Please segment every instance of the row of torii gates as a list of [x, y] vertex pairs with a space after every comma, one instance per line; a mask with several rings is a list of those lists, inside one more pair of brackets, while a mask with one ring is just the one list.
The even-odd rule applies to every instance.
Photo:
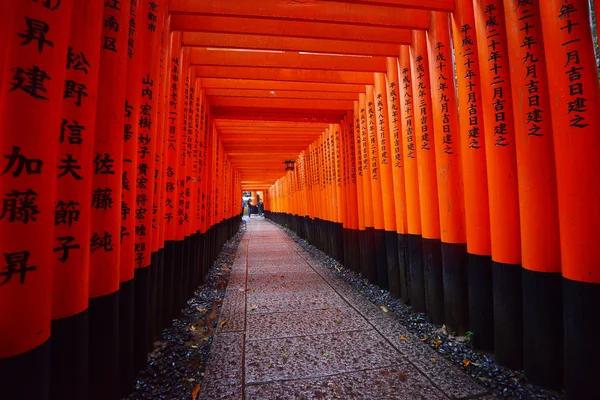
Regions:
[[[570, 399], [590, 399], [599, 397], [600, 265], [600, 144], [598, 72], [591, 29], [592, 3], [585, 0], [414, 0], [300, 1], [267, 0], [10, 0], [0, 14], [0, 196], [0, 397], [8, 399], [115, 399], [127, 394], [162, 328], [169, 326], [211, 265], [223, 243], [239, 229], [241, 190], [264, 190], [267, 217], [288, 226], [354, 270], [458, 335], [472, 330], [475, 347], [493, 351], [499, 364], [523, 370], [532, 382], [564, 389]], [[283, 161], [296, 159], [294, 171], [284, 172]]]

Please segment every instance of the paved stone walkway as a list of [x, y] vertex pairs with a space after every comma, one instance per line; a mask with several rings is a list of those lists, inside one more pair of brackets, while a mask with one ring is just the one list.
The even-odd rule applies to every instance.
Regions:
[[364, 298], [353, 288], [338, 279], [294, 242], [276, 225], [262, 218], [253, 218], [247, 222], [247, 229], [238, 250], [224, 300], [217, 332], [200, 394], [201, 399], [455, 399], [493, 399], [487, 390], [429, 348], [387, 314]]

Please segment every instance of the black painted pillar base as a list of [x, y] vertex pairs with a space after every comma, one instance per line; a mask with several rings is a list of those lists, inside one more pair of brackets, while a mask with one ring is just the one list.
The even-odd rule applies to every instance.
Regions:
[[89, 397], [92, 400], [116, 400], [120, 398], [119, 391], [119, 291], [107, 295], [90, 299], [89, 304]]
[[360, 248], [359, 252], [360, 256], [359, 265], [359, 271], [363, 279], [369, 279], [369, 267], [368, 256], [369, 248], [368, 239], [367, 235], [366, 230], [358, 230], [358, 239]]
[[169, 241], [165, 241], [164, 246], [163, 271], [163, 281], [162, 322], [163, 328], [167, 328], [172, 324], [173, 314], [174, 266], [175, 241], [171, 240]]
[[157, 269], [156, 276], [157, 280], [156, 295], [155, 322], [154, 329], [154, 338], [160, 338], [164, 325], [163, 316], [163, 312], [164, 304], [163, 306], [164, 286], [164, 248], [160, 248], [157, 253]]
[[441, 252], [441, 239], [432, 239], [422, 238], [423, 248], [423, 265], [427, 311], [428, 319], [435, 324], [440, 324], [444, 323], [444, 302], [443, 279]]
[[343, 228], [342, 237], [343, 235], [343, 256], [342, 263], [344, 267], [351, 270], [350, 261], [351, 263], [349, 252], [350, 247], [349, 238], [349, 231], [347, 228]]
[[360, 246], [359, 235], [360, 231], [355, 229], [349, 229], [349, 245], [348, 254], [350, 259], [349, 263], [351, 270], [357, 274], [361, 272], [360, 267]]
[[190, 237], [185, 235], [184, 240], [183, 267], [182, 276], [182, 291], [180, 299], [181, 301], [179, 305], [181, 309], [186, 305], [187, 300], [190, 296], [189, 292], [189, 288], [190, 264], [190, 256], [191, 252], [190, 241]]
[[469, 329], [472, 333], [471, 342], [474, 348], [487, 351], [493, 352], [494, 348], [494, 325], [493, 302], [492, 271], [492, 265], [491, 256], [468, 254], [468, 281], [469, 303]]
[[174, 241], [173, 275], [172, 300], [171, 318], [174, 319], [179, 317], [181, 310], [182, 298], [183, 276], [184, 266], [183, 268], [184, 252], [184, 239]]
[[513, 369], [521, 369], [523, 356], [522, 347], [523, 322], [522, 317], [522, 268], [520, 264], [508, 264], [492, 261], [494, 313], [494, 336], [495, 358], [499, 364]]
[[134, 366], [136, 374], [141, 370], [145, 369], [147, 362], [148, 345], [149, 309], [150, 283], [151, 278], [150, 267], [144, 268], [135, 268], [134, 308]]
[[385, 238], [386, 258], [388, 285], [391, 296], [395, 298], [400, 298], [400, 271], [399, 269], [397, 233], [394, 231], [384, 231]]
[[334, 223], [334, 232], [337, 239], [337, 243], [336, 241], [337, 246], [335, 250], [337, 257], [336, 259], [342, 263], [346, 262], [345, 261], [344, 256], [344, 249], [343, 234], [344, 232], [343, 223]]
[[[64, 318], [52, 321], [51, 329], [52, 335], [49, 341], [51, 350], [51, 364], [50, 399], [79, 400], [84, 400], [88, 398], [88, 361], [89, 338], [88, 333], [88, 311], [86, 310], [80, 313]], [[0, 375], [4, 381], [6, 376]], [[31, 381], [29, 385], [38, 383]], [[13, 398], [22, 398], [18, 396]]]
[[409, 272], [410, 292], [410, 302], [412, 307], [415, 312], [423, 313], [427, 312], [427, 306], [425, 292], [425, 283], [423, 261], [423, 240], [421, 235], [408, 234], [407, 237], [408, 268]]
[[149, 277], [148, 282], [148, 312], [147, 345], [147, 353], [153, 352], [154, 346], [154, 333], [156, 321], [155, 322], [156, 308], [156, 302], [157, 284], [158, 254], [154, 252], [155, 253], [151, 253], [151, 262], [148, 268]]
[[50, 400], [49, 394], [50, 392], [50, 341], [48, 340], [39, 346], [24, 353], [7, 358], [0, 359], [0, 370], [2, 398], [10, 399], [29, 400]]
[[374, 251], [376, 260], [377, 278], [378, 285], [381, 289], [385, 290], [389, 290], [389, 283], [388, 272], [387, 257], [386, 244], [385, 231], [381, 229], [374, 228]]
[[120, 283], [119, 294], [119, 364], [120, 386], [120, 393], [121, 397], [125, 397], [131, 392], [137, 372], [134, 365], [134, 304], [134, 278], [128, 281]]
[[409, 273], [408, 260], [407, 235], [398, 233], [397, 236], [397, 245], [399, 266], [400, 286], [400, 296], [402, 300], [405, 304], [410, 304], [410, 288]]
[[596, 399], [600, 397], [598, 387], [600, 380], [600, 369], [597, 364], [600, 357], [600, 348], [597, 344], [598, 336], [600, 329], [600, 314], [597, 309], [600, 302], [600, 284], [574, 281], [563, 277], [562, 281], [563, 289], [563, 309], [564, 321], [565, 387], [568, 400], [585, 399]]
[[560, 273], [545, 273], [522, 269], [523, 322], [523, 362], [525, 374], [530, 382], [540, 385], [557, 389], [562, 387], [563, 379], [563, 329], [562, 278]]
[[441, 242], [441, 249], [443, 272], [443, 285], [444, 299], [445, 323], [450, 333], [456, 333], [463, 336], [469, 329], [468, 271], [468, 260], [466, 243], [447, 243]]
[[367, 249], [366, 260], [365, 260], [367, 267], [367, 278], [370, 284], [378, 285], [377, 263], [377, 259], [375, 249], [376, 244], [375, 239], [375, 229], [372, 227], [366, 227]]

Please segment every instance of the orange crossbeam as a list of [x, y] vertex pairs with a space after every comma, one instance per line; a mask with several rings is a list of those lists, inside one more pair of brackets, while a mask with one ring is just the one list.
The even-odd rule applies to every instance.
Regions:
[[266, 68], [285, 68], [307, 70], [324, 70], [357, 71], [367, 72], [372, 71], [386, 71], [386, 59], [382, 57], [361, 57], [347, 56], [313, 55], [285, 52], [279, 53], [225, 50], [212, 50], [197, 48], [191, 48], [191, 65], [215, 66], [257, 67]]
[[199, 66], [195, 68], [197, 77], [247, 79], [270, 80], [335, 83], [370, 84], [373, 80], [373, 74], [368, 72], [330, 71], [332, 70], [307, 70], [283, 68], [279, 69], [252, 67], [212, 66]]
[[345, 100], [327, 100], [305, 99], [282, 99], [260, 98], [246, 98], [224, 97], [218, 97], [208, 96], [210, 104], [214, 106], [229, 107], [233, 106], [262, 107], [276, 108], [295, 109], [316, 109], [327, 110], [350, 110], [353, 106], [353, 102]]
[[[343, 40], [266, 36], [242, 34], [221, 33], [187, 32], [183, 35], [183, 44], [189, 46], [216, 48], [253, 49], [262, 50], [289, 51], [339, 54], [385, 56], [396, 56], [398, 52], [398, 45], [393, 43], [362, 42]], [[410, 43], [409, 30], [402, 30], [402, 36], [397, 41], [406, 44]]]
[[201, 78], [201, 86], [206, 89], [262, 89], [273, 90], [306, 91], [311, 92], [315, 91], [324, 92], [346, 92], [359, 93], [364, 91], [364, 85], [360, 84], [319, 83], [315, 81], [309, 85], [304, 82], [264, 80], [236, 79], [217, 78]]

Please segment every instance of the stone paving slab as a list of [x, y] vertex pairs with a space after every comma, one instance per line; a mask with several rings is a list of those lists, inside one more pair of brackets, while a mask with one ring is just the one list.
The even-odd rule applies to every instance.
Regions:
[[216, 336], [200, 394], [200, 399], [298, 399], [493, 399], [489, 391], [432, 350], [381, 309], [370, 302], [351, 286], [337, 278], [333, 272], [313, 258], [274, 224], [261, 218], [247, 221], [247, 228], [236, 256], [222, 308]]

